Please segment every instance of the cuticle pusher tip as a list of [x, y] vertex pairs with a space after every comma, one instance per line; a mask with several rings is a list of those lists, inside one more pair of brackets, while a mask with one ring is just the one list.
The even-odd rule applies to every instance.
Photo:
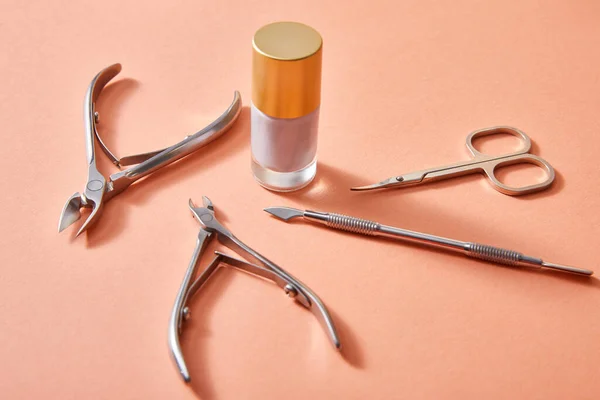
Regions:
[[279, 219], [286, 221], [297, 217], [301, 217], [305, 214], [303, 211], [298, 209], [287, 207], [270, 207], [263, 210]]

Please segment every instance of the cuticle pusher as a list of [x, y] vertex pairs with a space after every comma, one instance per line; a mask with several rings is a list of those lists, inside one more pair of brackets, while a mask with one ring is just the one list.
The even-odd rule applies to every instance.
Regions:
[[468, 256], [490, 262], [511, 266], [522, 266], [538, 268], [544, 268], [587, 276], [591, 276], [594, 271], [546, 262], [539, 258], [525, 255], [515, 251], [477, 243], [461, 241], [384, 225], [376, 222], [340, 214], [297, 209], [286, 207], [271, 207], [264, 210], [281, 220], [286, 221], [301, 217], [312, 222], [316, 222], [335, 229], [372, 236], [380, 236], [413, 242], [462, 253]]

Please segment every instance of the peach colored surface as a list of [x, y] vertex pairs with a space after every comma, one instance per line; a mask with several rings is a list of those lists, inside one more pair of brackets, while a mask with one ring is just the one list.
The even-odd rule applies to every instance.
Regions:
[[[598, 280], [499, 267], [447, 253], [339, 233], [303, 224], [285, 224], [267, 216], [262, 207], [282, 205], [341, 212], [453, 238], [493, 244], [599, 271], [600, 145], [600, 5], [594, 1], [360, 1], [356, 2], [310, 1], [5, 1], [0, 5], [0, 108], [2, 184], [2, 257], [0, 276], [0, 389], [2, 399], [311, 399], [598, 399], [600, 395], [600, 285]], [[110, 202], [97, 226], [87, 235], [73, 240], [73, 229], [57, 235], [58, 216], [66, 198], [84, 186], [86, 175], [82, 101], [88, 82], [102, 68], [116, 61], [124, 64], [121, 76], [102, 94], [99, 106], [102, 136], [120, 156], [174, 143], [214, 119], [228, 105], [235, 88], [249, 101], [252, 32], [267, 22], [287, 19], [305, 22], [320, 30], [325, 40], [322, 113], [316, 182], [303, 191], [286, 195], [268, 192], [254, 183], [250, 170], [248, 108], [230, 133], [192, 157], [145, 180]], [[186, 199], [210, 195], [218, 214], [238, 236], [314, 288], [332, 311], [346, 348], [343, 357], [335, 352], [312, 314], [293, 304], [276, 287], [242, 274], [222, 270], [193, 303], [193, 322], [185, 331], [183, 345], [194, 383], [188, 387], [181, 381], [166, 346], [168, 315], [193, 249], [199, 226], [190, 216]], [[534, 152], [557, 168], [557, 183], [548, 191], [520, 199], [495, 192], [480, 175], [399, 191], [352, 193], [347, 188], [413, 170], [468, 158], [463, 139], [472, 130], [500, 124], [519, 126], [535, 140]], [[103, 171], [114, 170], [100, 153]]]

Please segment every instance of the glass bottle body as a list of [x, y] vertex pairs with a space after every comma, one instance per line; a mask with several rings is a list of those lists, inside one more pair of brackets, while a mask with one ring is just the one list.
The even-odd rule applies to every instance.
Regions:
[[319, 107], [310, 113], [296, 118], [275, 118], [264, 113], [252, 103], [251, 108], [251, 131], [252, 169], [255, 179], [264, 187], [270, 190], [285, 192], [299, 189], [307, 185], [313, 180], [316, 173], [317, 165], [316, 155], [317, 150]]

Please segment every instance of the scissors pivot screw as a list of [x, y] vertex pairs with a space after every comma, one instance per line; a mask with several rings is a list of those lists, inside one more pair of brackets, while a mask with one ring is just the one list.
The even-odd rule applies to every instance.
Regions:
[[287, 284], [284, 288], [284, 291], [287, 296], [291, 298], [295, 298], [297, 295], [298, 294], [296, 289], [291, 285]]
[[397, 180], [395, 181], [401, 182], [405, 179], [401, 176], [397, 176], [395, 179]]
[[191, 310], [186, 306], [182, 311], [182, 316], [185, 321], [189, 320], [191, 317]]

